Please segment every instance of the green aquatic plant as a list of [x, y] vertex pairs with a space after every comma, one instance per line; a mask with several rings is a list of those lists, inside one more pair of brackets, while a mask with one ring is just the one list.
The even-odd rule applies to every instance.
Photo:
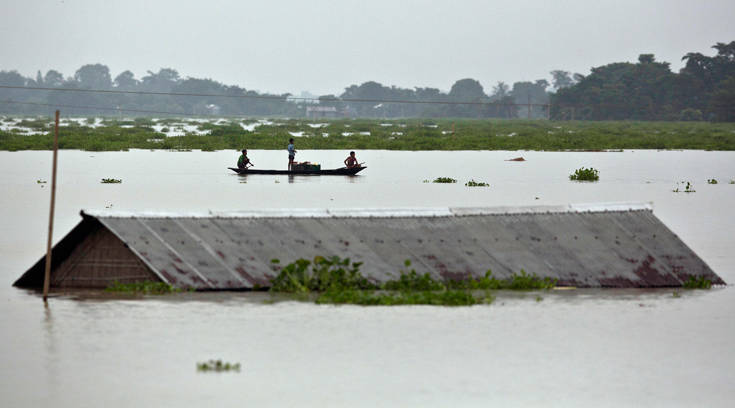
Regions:
[[202, 372], [231, 372], [229, 371], [239, 372], [241, 367], [240, 363], [235, 363], [223, 362], [220, 360], [210, 360], [206, 362], [201, 362], [197, 363], [197, 371]]
[[711, 289], [713, 283], [708, 279], [702, 276], [690, 276], [687, 281], [684, 282], [682, 286], [686, 289]]
[[[362, 262], [351, 262], [349, 258], [342, 259], [336, 256], [327, 258], [317, 255], [313, 260], [299, 259], [283, 267], [275, 278], [271, 279], [271, 291], [291, 293], [320, 292], [330, 289], [375, 289], [376, 285], [370, 282], [358, 272]], [[281, 263], [275, 258], [271, 263], [276, 264]]]
[[456, 183], [457, 181], [457, 180], [452, 178], [446, 177], [439, 177], [435, 179], [434, 178], [433, 183]]
[[298, 299], [309, 299], [308, 294], [317, 293], [316, 303], [372, 305], [389, 305], [418, 304], [456, 306], [493, 302], [494, 296], [488, 291], [495, 289], [518, 290], [552, 289], [556, 284], [556, 280], [539, 277], [521, 270], [520, 274], [513, 274], [507, 279], [495, 279], [489, 270], [483, 278], [449, 279], [443, 281], [437, 280], [427, 273], [419, 274], [412, 268], [410, 260], [406, 260], [398, 278], [379, 285], [372, 283], [359, 272], [360, 263], [337, 257], [325, 258], [317, 255], [312, 262], [301, 258], [281, 268], [279, 259], [271, 260], [272, 269], [279, 272], [271, 281], [270, 291], [295, 294]]
[[[388, 281], [382, 285], [382, 289], [397, 291], [434, 291], [447, 289], [445, 285], [435, 280], [427, 273], [420, 275], [413, 269], [408, 270], [402, 270], [398, 279]], [[411, 266], [411, 260], [405, 260], [403, 265], [407, 268]]]
[[473, 187], [487, 187], [491, 186], [487, 183], [483, 182], [477, 182], [473, 179], [464, 184], [466, 185], [464, 186]]
[[707, 179], [707, 183], [710, 184], [718, 184], [718, 181], [716, 179], [712, 178], [713, 179]]
[[574, 173], [569, 176], [570, 180], [577, 181], [599, 181], [599, 171], [595, 169], [590, 167], [591, 168], [581, 168], [577, 169]]
[[122, 183], [122, 180], [120, 179], [108, 178], [102, 178], [101, 181], [101, 183], [106, 184], [113, 184]]
[[692, 193], [697, 191], [693, 189], [693, 184], [692, 184], [688, 181], [682, 181], [681, 184], [685, 183], [683, 189], [679, 189], [681, 188], [678, 182], [676, 188], [672, 191], [676, 193], [682, 192], [687, 193]]
[[182, 292], [182, 290], [164, 282], [158, 282], [148, 281], [128, 283], [121, 283], [117, 281], [113, 281], [104, 291], [112, 292], [136, 294], [146, 294], [159, 295]]
[[40, 179], [39, 178], [36, 182], [38, 183], [36, 184], [46, 184], [47, 182], [47, 181]]
[[488, 270], [483, 277], [477, 279], [472, 277], [456, 280], [450, 280], [446, 282], [447, 288], [458, 289], [483, 290], [534, 290], [551, 289], [556, 286], [557, 280], [547, 277], [543, 278], [539, 277], [535, 274], [527, 274], [522, 268], [519, 274], [514, 273], [508, 279], [498, 279], [492, 276], [492, 271]]
[[731, 179], [729, 182], [729, 184], [735, 184], [735, 179]]

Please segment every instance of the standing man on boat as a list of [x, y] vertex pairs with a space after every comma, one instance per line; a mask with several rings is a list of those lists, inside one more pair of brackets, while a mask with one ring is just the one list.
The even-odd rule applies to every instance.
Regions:
[[289, 162], [288, 163], [288, 170], [291, 171], [294, 163], [295, 155], [296, 151], [295, 150], [294, 143], [294, 139], [290, 137], [288, 147], [287, 146], [288, 153]]
[[243, 170], [253, 166], [253, 164], [247, 156], [247, 150], [243, 149], [237, 163], [238, 168]]
[[349, 155], [344, 161], [346, 168], [353, 168], [358, 166], [358, 162], [356, 158], [355, 153], [354, 151], [351, 151]]

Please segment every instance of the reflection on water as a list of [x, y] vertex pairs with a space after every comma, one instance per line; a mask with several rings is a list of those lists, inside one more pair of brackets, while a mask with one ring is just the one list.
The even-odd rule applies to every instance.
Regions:
[[[37, 292], [13, 289], [9, 285], [44, 254], [48, 191], [35, 181], [50, 178], [50, 152], [0, 152], [0, 189], [12, 194], [0, 194], [1, 324], [0, 406], [187, 406], [215, 401], [218, 406], [266, 405], [315, 406], [480, 406], [495, 405], [626, 406], [729, 406], [735, 396], [732, 375], [735, 291], [730, 287], [707, 291], [683, 291], [676, 298], [671, 290], [581, 290], [500, 294], [493, 305], [464, 308], [323, 306], [272, 298], [268, 293], [183, 293], [165, 297], [112, 296], [101, 291], [55, 291], [46, 310]], [[282, 207], [413, 207], [559, 204], [592, 202], [651, 201], [658, 216], [728, 282], [735, 281], [735, 253], [733, 246], [735, 184], [707, 185], [707, 178], [735, 179], [735, 152], [628, 152], [617, 153], [469, 152], [357, 152], [372, 165], [358, 176], [237, 176], [225, 168], [232, 162], [232, 152], [77, 152], [61, 151], [55, 240], [62, 238], [78, 221], [80, 208], [138, 209], [200, 212]], [[195, 362], [217, 358], [243, 364], [240, 374], [200, 374]], [[344, 158], [344, 151], [299, 151], [304, 158], [337, 168]], [[600, 169], [600, 183], [571, 183], [568, 174], [584, 165]], [[249, 151], [251, 158], [265, 169], [283, 166], [282, 152]], [[671, 191], [680, 180], [693, 181], [697, 193], [676, 194]], [[421, 182], [438, 177], [456, 177], [458, 184], [444, 185]], [[462, 185], [469, 179], [490, 183], [490, 188], [469, 188]], [[99, 178], [122, 178], [122, 185], [103, 185]], [[527, 162], [503, 161], [522, 154]]]

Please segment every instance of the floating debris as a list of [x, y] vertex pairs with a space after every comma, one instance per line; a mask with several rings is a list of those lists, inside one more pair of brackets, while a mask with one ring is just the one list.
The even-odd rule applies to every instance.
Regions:
[[435, 179], [434, 178], [433, 183], [456, 183], [457, 181], [457, 180], [452, 178], [446, 177], [439, 177]]
[[122, 180], [120, 179], [108, 178], [103, 178], [102, 180], [101, 178], [101, 183], [106, 184], [115, 184], [122, 183]]
[[507, 161], [511, 161], [520, 162], [527, 161], [522, 157], [517, 157], [516, 158], [505, 160]]

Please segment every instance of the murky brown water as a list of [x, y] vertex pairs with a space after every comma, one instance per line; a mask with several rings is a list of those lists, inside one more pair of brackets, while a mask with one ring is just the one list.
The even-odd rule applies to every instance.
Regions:
[[[526, 406], [530, 405], [583, 406], [730, 406], [734, 399], [735, 291], [732, 287], [685, 293], [676, 299], [670, 291], [558, 291], [536, 294], [501, 294], [494, 305], [467, 308], [318, 306], [299, 302], [265, 303], [268, 295], [239, 293], [185, 294], [162, 298], [132, 299], [83, 294], [54, 296], [46, 310], [37, 294], [10, 287], [13, 281], [44, 254], [50, 185], [36, 184], [36, 179], [50, 180], [50, 152], [0, 152], [0, 338], [2, 342], [0, 373], [0, 406], [204, 406], [347, 406]], [[385, 207], [522, 205], [633, 201], [653, 201], [655, 214], [686, 242], [727, 282], [735, 282], [735, 186], [727, 183], [735, 177], [735, 152], [680, 152], [630, 151], [619, 153], [471, 152], [412, 152], [358, 151], [358, 158], [370, 167], [357, 178], [331, 177], [237, 176], [224, 169], [238, 158], [235, 152], [157, 152], [141, 151], [104, 153], [61, 151], [56, 231], [57, 241], [78, 222], [80, 208], [195, 211], [283, 207]], [[197, 374], [196, 362], [215, 358], [242, 363], [241, 373]], [[298, 152], [299, 159], [320, 162], [325, 167], [337, 167], [347, 154], [340, 151]], [[261, 168], [285, 168], [284, 152], [251, 151], [249, 157]], [[600, 183], [569, 183], [567, 176], [581, 165], [600, 169]], [[671, 193], [678, 180], [693, 181], [696, 194]], [[457, 177], [455, 186], [421, 183], [439, 176]], [[492, 184], [490, 188], [466, 188], [462, 184], [472, 178]], [[122, 185], [99, 184], [101, 178], [123, 178]], [[502, 161], [522, 154], [529, 161], [520, 163]], [[709, 186], [705, 180], [715, 177], [721, 183]]]

